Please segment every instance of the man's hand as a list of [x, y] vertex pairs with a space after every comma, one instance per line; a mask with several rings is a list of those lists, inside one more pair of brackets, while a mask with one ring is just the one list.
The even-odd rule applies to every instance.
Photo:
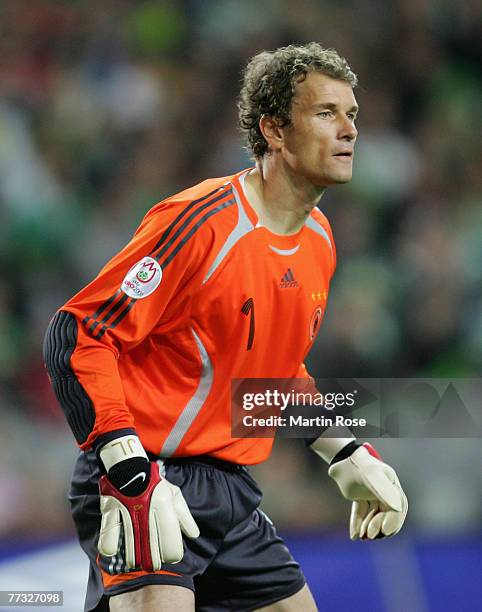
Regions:
[[332, 461], [328, 473], [336, 482], [345, 498], [353, 501], [350, 522], [350, 536], [352, 540], [359, 539], [372, 539], [396, 535], [400, 530], [405, 520], [408, 509], [408, 500], [393, 469], [382, 461], [380, 456], [371, 445], [366, 443], [361, 446], [357, 447], [351, 455], [338, 461], [336, 457]]
[[180, 489], [160, 476], [158, 464], [149, 460], [137, 436], [130, 435], [121, 437], [106, 444], [100, 451], [100, 458], [107, 472], [99, 481], [101, 513], [102, 517], [98, 548], [100, 553], [105, 556], [114, 556], [118, 551], [122, 526], [124, 532], [125, 560], [129, 569], [140, 568], [146, 571], [160, 570], [162, 563], [178, 563], [184, 554], [181, 530], [187, 537], [196, 538], [199, 534], [199, 530], [184, 499]]

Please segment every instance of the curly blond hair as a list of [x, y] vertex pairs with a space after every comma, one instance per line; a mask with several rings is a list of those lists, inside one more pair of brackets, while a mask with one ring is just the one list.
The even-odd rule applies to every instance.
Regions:
[[243, 73], [243, 82], [238, 101], [239, 126], [245, 134], [248, 149], [255, 159], [263, 156], [268, 150], [268, 144], [264, 138], [259, 127], [259, 121], [263, 115], [275, 117], [281, 126], [289, 125], [292, 103], [296, 84], [304, 80], [309, 72], [316, 71], [336, 79], [347, 82], [352, 88], [356, 87], [358, 80], [356, 74], [352, 71], [345, 58], [341, 57], [334, 49], [325, 49], [315, 41], [302, 46], [291, 45], [279, 48], [274, 51], [264, 51], [251, 58]]

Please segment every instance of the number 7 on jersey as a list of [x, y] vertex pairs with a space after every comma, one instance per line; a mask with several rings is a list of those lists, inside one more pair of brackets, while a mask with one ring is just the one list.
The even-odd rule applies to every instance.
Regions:
[[248, 333], [247, 351], [251, 350], [253, 344], [254, 338], [255, 328], [255, 324], [254, 303], [253, 298], [249, 298], [243, 305], [240, 311], [246, 316], [250, 315], [249, 334]]

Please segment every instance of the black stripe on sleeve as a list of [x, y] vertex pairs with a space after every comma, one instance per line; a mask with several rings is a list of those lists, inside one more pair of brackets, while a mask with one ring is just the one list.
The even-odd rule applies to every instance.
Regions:
[[196, 205], [201, 202], [208, 199], [216, 193], [220, 191], [222, 187], [214, 190], [202, 197], [193, 201], [184, 209], [181, 212], [172, 222], [168, 227], [163, 233], [155, 246], [149, 254], [150, 256], [157, 251], [162, 245], [178, 222]]
[[[199, 228], [208, 218], [225, 208], [234, 204], [236, 200], [232, 199], [216, 207], [205, 214], [178, 243], [175, 248], [161, 264], [162, 269], [165, 269], [167, 266]], [[122, 310], [114, 321], [108, 325], [103, 325], [99, 332], [94, 335], [95, 339], [100, 339], [108, 329], [113, 329], [123, 319], [138, 300], [132, 298], [132, 300], [123, 311]], [[196, 212], [203, 209], [198, 209]], [[212, 204], [213, 202], [208, 203]]]
[[83, 321], [84, 324], [87, 324], [89, 320], [93, 319], [97, 319], [97, 318], [104, 310], [110, 306], [119, 295], [121, 293], [121, 289], [118, 289], [115, 294], [114, 294], [100, 306], [98, 310], [90, 316], [86, 316]]
[[207, 219], [221, 210], [234, 204], [236, 200], [232, 199], [224, 203], [211, 210], [202, 217], [178, 243], [176, 246], [166, 259], [161, 263], [161, 267], [164, 269], [174, 258], [182, 248], [199, 228]]
[[[163, 233], [154, 248], [150, 251], [149, 256], [154, 256], [155, 252], [160, 249], [175, 227], [192, 208], [202, 202], [206, 202], [194, 211], [175, 233], [159, 253], [156, 257], [157, 261], [173, 243], [190, 221], [207, 207], [217, 202], [228, 194], [229, 190], [218, 188], [202, 197], [193, 201], [185, 208], [180, 213]], [[94, 337], [99, 338], [104, 334], [107, 329], [118, 324], [118, 319], [111, 325], [105, 325], [109, 319], [127, 299], [126, 294], [115, 304], [101, 320], [98, 319], [99, 315], [103, 313], [107, 308], [113, 304], [123, 291], [119, 289], [109, 298], [92, 314], [85, 317], [83, 321], [87, 329], [92, 335], [98, 326], [102, 325], [101, 330]], [[132, 304], [129, 304], [127, 309], [121, 312], [123, 318], [131, 308]], [[216, 193], [220, 194], [215, 198], [210, 198]]]
[[[201, 214], [203, 210], [213, 205], [232, 194], [232, 190], [223, 190], [217, 197], [209, 198], [221, 190], [217, 189], [204, 197], [194, 201], [184, 209], [162, 235], [156, 246], [150, 253], [158, 262], [193, 219]], [[88, 322], [93, 319], [97, 319], [98, 315], [114, 302], [121, 291], [120, 289], [103, 304], [93, 315], [85, 317], [83, 321], [87, 326], [87, 330], [98, 340], [103, 336], [108, 329], [112, 329], [120, 323], [138, 300], [133, 298], [110, 324], [106, 323], [128, 298], [125, 293], [100, 321]], [[200, 219], [177, 244], [173, 250], [161, 264], [162, 270], [166, 267], [206, 220], [214, 214], [235, 203], [234, 197], [208, 211]], [[170, 239], [164, 244], [169, 234], [177, 224], [197, 203], [205, 202], [192, 212], [176, 231]], [[98, 325], [102, 325], [100, 330], [94, 333]], [[160, 251], [155, 255], [155, 251], [161, 247]]]
[[77, 334], [78, 327], [76, 318], [71, 313], [64, 311], [58, 311], [50, 323], [45, 334], [43, 349], [44, 362], [48, 371], [53, 389], [76, 439], [79, 444], [83, 444], [93, 429], [95, 422], [95, 411], [92, 401], [78, 380], [70, 365], [71, 357], [77, 343]]
[[[164, 244], [158, 253], [154, 256], [157, 261], [159, 261], [194, 218], [198, 216], [202, 211], [230, 195], [231, 190], [220, 193], [217, 197], [216, 197], [209, 200], [192, 212], [176, 231], [172, 237]], [[222, 210], [218, 206], [215, 210]], [[191, 207], [187, 207], [184, 212], [185, 212]], [[199, 227], [198, 223], [193, 227]], [[209, 217], [204, 216], [203, 220]], [[231, 202], [234, 203], [234, 198]]]
[[131, 301], [124, 310], [120, 312], [116, 319], [109, 325], [104, 325], [99, 332], [95, 335], [95, 339], [99, 339], [103, 336], [107, 329], [113, 328], [126, 316], [137, 300], [131, 297]]
[[92, 334], [99, 324], [105, 324], [119, 309], [129, 298], [129, 297], [125, 292], [117, 302], [100, 321], [95, 321], [93, 325], [88, 329]]

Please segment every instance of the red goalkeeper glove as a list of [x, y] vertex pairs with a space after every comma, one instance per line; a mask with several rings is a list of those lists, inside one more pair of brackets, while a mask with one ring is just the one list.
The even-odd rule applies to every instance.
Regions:
[[177, 563], [182, 559], [184, 552], [183, 548], [182, 533], [191, 538], [198, 537], [199, 531], [180, 489], [160, 476], [158, 463], [149, 461], [138, 437], [134, 435], [128, 435], [109, 442], [100, 450], [100, 458], [107, 472], [99, 481], [101, 513], [102, 517], [98, 548], [101, 554], [108, 557], [117, 555], [122, 527], [124, 534], [125, 556], [126, 565], [131, 569], [140, 568], [146, 571], [160, 570], [162, 563]]

